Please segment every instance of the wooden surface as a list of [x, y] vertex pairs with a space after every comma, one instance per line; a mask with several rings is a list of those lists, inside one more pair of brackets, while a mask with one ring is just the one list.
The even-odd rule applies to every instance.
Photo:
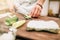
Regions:
[[[26, 20], [26, 24], [25, 24], [20, 28], [18, 29], [17, 34], [18, 36], [28, 38], [36, 40], [60, 40], [60, 34], [55, 34], [44, 32], [33, 32], [35, 31], [31, 32], [26, 31], [26, 26], [28, 22], [29, 21], [31, 20]], [[60, 19], [52, 17], [40, 17], [36, 19], [31, 19], [34, 20], [53, 20], [56, 21], [60, 26]], [[25, 19], [23, 17], [18, 14], [19, 19]]]
[[[18, 28], [17, 32], [17, 36], [18, 36], [31, 39], [36, 40], [60, 40], [60, 34], [54, 34], [46, 32], [34, 32], [36, 31], [30, 32], [26, 31], [26, 26], [28, 22], [29, 21], [31, 20], [26, 20], [26, 22], [22, 27]], [[57, 22], [59, 26], [60, 24], [60, 19], [59, 18], [49, 17], [40, 17], [38, 18], [32, 18], [32, 20], [53, 20]], [[16, 14], [17, 16], [20, 20], [23, 19], [25, 18], [21, 15], [19, 14]], [[0, 19], [0, 23], [3, 24], [4, 20], [2, 19]]]

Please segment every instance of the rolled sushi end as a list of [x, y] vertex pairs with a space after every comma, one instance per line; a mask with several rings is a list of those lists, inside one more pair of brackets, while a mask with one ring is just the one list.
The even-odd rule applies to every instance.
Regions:
[[27, 15], [23, 16], [26, 18], [24, 19], [31, 19], [31, 16]]

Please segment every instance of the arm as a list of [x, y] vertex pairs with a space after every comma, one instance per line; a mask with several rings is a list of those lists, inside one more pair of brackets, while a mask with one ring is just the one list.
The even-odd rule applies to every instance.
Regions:
[[37, 2], [42, 5], [44, 5], [42, 4], [46, 1], [44, 0], [38, 0]]
[[15, 0], [7, 0], [7, 3], [9, 11], [13, 13], [14, 11], [15, 13], [15, 10], [13, 2]]
[[31, 11], [30, 16], [33, 17], [39, 17], [43, 7], [41, 6], [44, 4], [45, 0], [37, 0], [37, 2], [35, 6]]
[[37, 5], [38, 5], [42, 8], [43, 8], [42, 5], [44, 4], [45, 0], [39, 0], [37, 1]]

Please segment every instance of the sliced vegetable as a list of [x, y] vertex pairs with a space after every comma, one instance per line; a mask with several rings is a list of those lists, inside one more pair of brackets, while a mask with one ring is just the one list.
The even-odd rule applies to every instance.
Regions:
[[25, 15], [24, 18], [27, 19], [31, 19], [31, 16], [27, 15]]
[[10, 26], [14, 23], [18, 21], [18, 18], [15, 16], [11, 16], [13, 17], [6, 18], [5, 23], [6, 25]]
[[15, 28], [21, 27], [26, 21], [24, 20], [23, 20], [13, 23], [12, 27]]

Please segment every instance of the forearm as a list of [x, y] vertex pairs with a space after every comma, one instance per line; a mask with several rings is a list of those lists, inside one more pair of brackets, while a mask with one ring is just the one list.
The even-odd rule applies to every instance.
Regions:
[[45, 0], [39, 0], [36, 2], [42, 5], [44, 4]]
[[13, 4], [11, 0], [7, 0], [7, 4], [9, 9], [11, 8], [12, 9], [13, 8]]
[[7, 0], [8, 9], [10, 10], [7, 10], [13, 13], [15, 12], [15, 8], [14, 3], [13, 5], [14, 0]]

